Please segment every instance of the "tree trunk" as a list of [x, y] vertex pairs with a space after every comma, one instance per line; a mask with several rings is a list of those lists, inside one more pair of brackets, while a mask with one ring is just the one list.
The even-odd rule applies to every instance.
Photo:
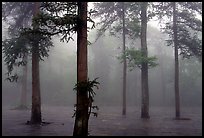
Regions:
[[164, 68], [163, 65], [164, 67], [162, 55], [164, 55], [163, 53], [160, 57], [162, 58], [160, 58], [160, 62], [161, 76], [161, 82], [162, 92], [163, 106], [166, 106], [166, 89], [165, 85], [166, 85], [164, 72]]
[[136, 98], [135, 96], [136, 101], [136, 103], [135, 101], [136, 106], [140, 105], [140, 104], [139, 100], [141, 96], [140, 97], [141, 90], [140, 92], [141, 88], [141, 84], [140, 86], [141, 79], [141, 75], [140, 70], [136, 70], [136, 78], [135, 82], [136, 90], [139, 90], [137, 91], [136, 92]]
[[[142, 101], [141, 114], [141, 118], [149, 118], [149, 100], [148, 83], [148, 64], [147, 62], [143, 62], [142, 64], [141, 73], [142, 92]], [[142, 2], [141, 5], [141, 48], [143, 56], [147, 57], [148, 56], [147, 49], [146, 33], [147, 29], [147, 2]]]
[[[127, 77], [126, 72], [127, 72], [126, 69], [127, 67], [126, 58], [124, 58], [123, 71], [123, 107], [122, 114], [125, 115], [126, 115], [126, 75]], [[125, 43], [125, 7], [124, 2], [122, 2], [122, 6], [123, 12], [122, 11], [123, 23], [123, 53], [125, 53], [125, 48], [126, 50]]]
[[162, 48], [163, 46], [162, 45], [159, 47], [157, 47], [157, 54], [159, 58], [160, 71], [161, 75], [161, 90], [162, 94], [161, 92], [162, 97], [162, 101], [161, 105], [166, 106], [166, 102], [167, 104], [166, 99], [166, 85], [165, 87], [166, 84], [164, 72], [164, 60], [163, 56], [165, 56], [165, 54], [166, 54]]
[[[39, 65], [39, 51], [38, 42], [36, 42], [32, 49], [32, 104], [31, 119], [31, 123], [33, 124], [40, 123], [42, 122], [41, 117], [41, 105], [40, 88], [40, 82]], [[39, 8], [39, 2], [36, 2], [34, 11], [36, 16], [37, 12], [38, 14]], [[34, 28], [38, 27], [36, 26], [38, 25], [34, 25]]]
[[[26, 64], [27, 65], [23, 66], [23, 70], [22, 85], [22, 89], [21, 93], [20, 106], [22, 108], [27, 108], [27, 69], [28, 65]], [[27, 63], [28, 59], [27, 54], [26, 56], [25, 54], [24, 61], [26, 61]]]
[[[77, 82], [87, 81], [88, 68], [87, 65], [87, 2], [78, 2], [78, 15], [79, 17], [77, 35]], [[77, 94], [77, 99], [76, 114], [74, 128], [73, 136], [88, 136], [88, 117], [89, 119], [88, 110], [88, 92], [85, 90], [79, 91], [78, 89]]]
[[180, 108], [179, 93], [179, 68], [178, 53], [178, 45], [177, 30], [177, 19], [176, 15], [177, 17], [176, 8], [176, 2], [173, 2], [173, 27], [174, 43], [174, 49], [175, 47], [174, 51], [175, 49], [174, 55], [175, 53], [175, 86], [174, 84], [175, 88], [175, 105], [176, 113], [175, 111], [176, 118], [180, 118]]

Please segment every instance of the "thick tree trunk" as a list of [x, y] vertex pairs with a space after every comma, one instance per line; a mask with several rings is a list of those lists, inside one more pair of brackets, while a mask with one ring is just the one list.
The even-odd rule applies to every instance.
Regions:
[[[87, 81], [88, 68], [87, 65], [87, 2], [78, 2], [78, 15], [79, 17], [77, 35], [77, 82]], [[77, 91], [77, 99], [76, 114], [74, 128], [73, 136], [88, 136], [88, 120], [89, 116], [88, 113], [88, 92], [85, 90], [81, 91]]]
[[[126, 115], [126, 77], [127, 75], [126, 74], [127, 70], [126, 72], [127, 68], [126, 70], [127, 67], [126, 58], [124, 58], [123, 71], [123, 107], [122, 114], [125, 115]], [[125, 9], [124, 2], [122, 2], [123, 13], [122, 11], [123, 17], [122, 15], [123, 19], [123, 52], [124, 54], [126, 49], [125, 44]]]
[[180, 100], [179, 95], [179, 68], [178, 53], [178, 45], [177, 30], [177, 19], [176, 15], [177, 17], [176, 8], [176, 2], [173, 2], [173, 26], [174, 42], [174, 49], [175, 47], [174, 51], [175, 49], [174, 55], [175, 53], [175, 86], [174, 84], [175, 88], [175, 105], [176, 113], [175, 111], [176, 118], [180, 118], [180, 103], [179, 98]]
[[[42, 122], [41, 115], [41, 105], [40, 88], [40, 82], [39, 65], [39, 51], [38, 42], [35, 42], [37, 43], [33, 46], [32, 53], [32, 104], [31, 119], [31, 123], [33, 124], [40, 123]], [[36, 2], [35, 8], [34, 10], [36, 15], [38, 13], [39, 9], [39, 2]], [[34, 28], [36, 27], [38, 26], [34, 26]]]
[[[149, 118], [149, 94], [148, 90], [149, 92], [148, 85], [148, 64], [147, 62], [143, 62], [142, 64], [141, 73], [142, 71], [141, 75], [142, 91], [142, 101], [141, 114], [141, 118]], [[142, 2], [141, 7], [141, 48], [143, 55], [143, 56], [147, 57], [148, 56], [147, 49], [146, 33], [147, 29], [147, 2]]]
[[[21, 97], [20, 102], [20, 107], [25, 108], [27, 108], [27, 64], [24, 66], [23, 65], [23, 70], [22, 85]], [[24, 58], [25, 61], [27, 62], [27, 57], [28, 59], [27, 54]]]

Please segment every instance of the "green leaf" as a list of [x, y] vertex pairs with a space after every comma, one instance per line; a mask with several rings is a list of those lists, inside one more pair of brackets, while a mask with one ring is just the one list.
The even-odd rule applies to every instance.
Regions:
[[142, 52], [140, 51], [142, 50], [136, 50], [134, 48], [128, 49], [120, 56], [118, 58], [121, 62], [121, 64], [122, 62], [123, 64], [125, 57], [128, 63], [128, 66], [131, 72], [134, 68], [138, 67], [141, 68], [142, 63], [148, 63], [148, 67], [150, 68], [155, 67], [159, 64], [155, 63], [156, 59], [157, 60], [156, 56], [151, 57], [147, 57], [143, 56]]

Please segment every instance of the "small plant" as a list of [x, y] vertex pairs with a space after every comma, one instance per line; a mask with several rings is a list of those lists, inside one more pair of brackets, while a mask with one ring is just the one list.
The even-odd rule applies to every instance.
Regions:
[[[88, 92], [88, 105], [89, 109], [88, 114], [90, 117], [91, 112], [96, 118], [98, 114], [96, 113], [98, 112], [93, 112], [92, 109], [94, 109], [99, 110], [98, 106], [93, 105], [94, 99], [94, 97], [96, 94], [94, 90], [94, 86], [95, 87], [98, 89], [99, 89], [98, 85], [101, 84], [96, 80], [99, 78], [95, 78], [95, 79], [91, 81], [91, 80], [88, 79], [87, 81], [82, 81], [77, 83], [73, 89], [74, 90], [76, 91], [85, 93]], [[74, 115], [72, 116], [73, 118], [76, 114], [76, 110], [75, 109]], [[75, 106], [76, 108], [76, 103]]]

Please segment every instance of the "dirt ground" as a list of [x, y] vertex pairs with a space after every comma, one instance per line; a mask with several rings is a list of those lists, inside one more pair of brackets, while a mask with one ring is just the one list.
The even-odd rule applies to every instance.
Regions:
[[[98, 117], [90, 116], [89, 127], [89, 135], [92, 136], [202, 136], [202, 107], [189, 107], [181, 108], [181, 117], [190, 118], [190, 120], [174, 120], [174, 109], [172, 108], [150, 107], [150, 119], [140, 119], [140, 108], [136, 107], [128, 107], [126, 116], [122, 116], [122, 107], [108, 107], [99, 107]], [[74, 118], [72, 118], [74, 111], [74, 107], [56, 106], [42, 106], [42, 117], [44, 122], [51, 122], [47, 125], [26, 125], [26, 121], [30, 119], [30, 110], [11, 110], [11, 107], [6, 106], [2, 108], [2, 135], [5, 136], [72, 136], [74, 124]]]

